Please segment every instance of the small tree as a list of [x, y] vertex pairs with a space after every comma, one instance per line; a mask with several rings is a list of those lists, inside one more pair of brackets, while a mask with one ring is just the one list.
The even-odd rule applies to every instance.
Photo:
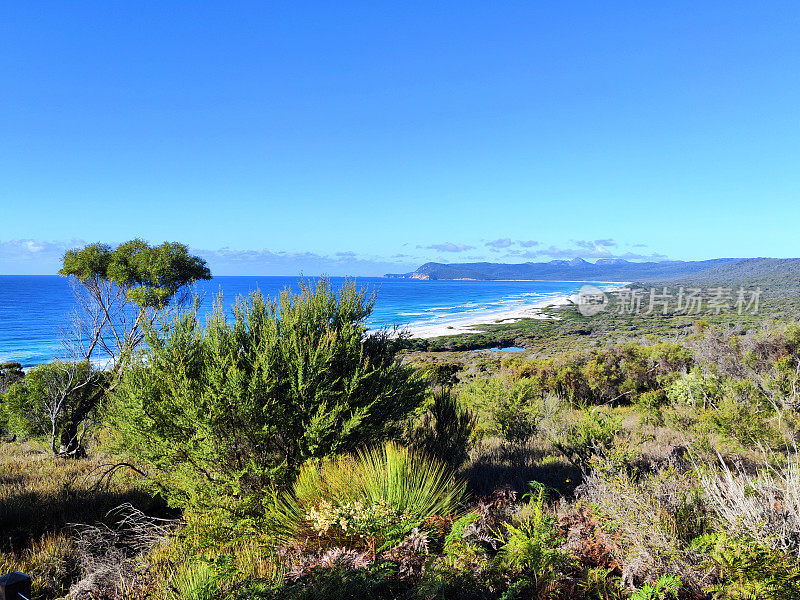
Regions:
[[457, 375], [463, 368], [462, 364], [437, 362], [424, 366], [420, 373], [428, 380], [433, 400], [424, 414], [415, 423], [411, 423], [407, 435], [410, 445], [417, 447], [453, 468], [458, 468], [467, 458], [473, 435], [477, 425], [477, 415], [462, 405], [452, 388], [458, 381]]
[[201, 279], [210, 279], [211, 275], [205, 261], [199, 257], [190, 255], [185, 244], [166, 242], [158, 246], [150, 246], [142, 240], [134, 239], [113, 249], [107, 244], [91, 244], [81, 249], [70, 250], [64, 256], [60, 275], [72, 278], [82, 314], [79, 320], [80, 359], [89, 360], [102, 349], [111, 364], [111, 371], [118, 370], [122, 362], [144, 339], [144, 331], [171, 306], [183, 304], [189, 293], [189, 285]]
[[149, 330], [146, 346], [116, 390], [115, 426], [122, 449], [148, 467], [153, 478], [174, 505], [211, 508], [223, 505], [257, 515], [271, 491], [291, 486], [301, 465], [310, 460], [356, 449], [392, 435], [399, 423], [423, 401], [424, 386], [411, 369], [396, 362], [388, 334], [368, 333], [365, 320], [373, 309], [374, 298], [348, 284], [336, 295], [324, 279], [314, 289], [302, 282], [299, 296], [284, 290], [277, 301], [265, 300], [258, 292], [238, 301], [229, 322], [219, 304], [202, 329], [193, 313], [185, 313], [160, 331]]
[[6, 433], [11, 425], [9, 422], [12, 416], [9, 412], [8, 402], [3, 395], [8, 391], [10, 387], [19, 382], [24, 378], [24, 374], [21, 364], [17, 362], [5, 362], [0, 364], [0, 434]]
[[24, 377], [24, 372], [20, 363], [11, 361], [13, 362], [8, 362], [0, 363], [0, 394], [5, 393], [12, 384], [20, 382]]
[[[203, 259], [190, 255], [186, 245], [166, 242], [158, 246], [151, 246], [138, 238], [115, 247], [98, 243], [66, 252], [59, 274], [71, 278], [80, 309], [75, 321], [76, 331], [72, 337], [71, 367], [59, 362], [53, 369], [70, 374], [66, 378], [70, 383], [56, 384], [61, 390], [48, 401], [53, 409], [59, 408], [67, 412], [52, 416], [52, 423], [59, 423], [60, 440], [57, 454], [73, 455], [81, 452], [82, 428], [84, 421], [95, 409], [104, 395], [118, 384], [124, 364], [144, 339], [144, 333], [169, 309], [181, 304], [188, 297], [189, 285], [197, 280], [210, 278], [210, 272]], [[97, 378], [89, 364], [100, 356], [107, 361], [107, 376], [102, 378], [104, 386], [95, 385]], [[63, 392], [77, 394], [62, 401], [54, 400]]]
[[88, 430], [88, 423], [96, 408], [95, 398], [107, 379], [107, 374], [94, 368], [86, 361], [80, 363], [60, 361], [34, 367], [21, 382], [12, 385], [4, 397], [11, 428], [20, 433], [41, 434], [47, 436], [54, 454], [61, 454], [74, 447], [73, 455], [79, 453], [83, 447], [83, 440]]

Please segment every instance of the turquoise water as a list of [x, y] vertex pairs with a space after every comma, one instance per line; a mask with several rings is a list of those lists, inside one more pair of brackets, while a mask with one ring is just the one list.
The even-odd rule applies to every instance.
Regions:
[[[451, 322], [509, 310], [578, 292], [582, 282], [528, 281], [426, 281], [405, 279], [359, 278], [355, 282], [377, 291], [377, 303], [369, 323], [370, 327], [445, 325]], [[69, 328], [75, 304], [69, 281], [59, 276], [0, 276], [0, 361], [17, 360], [27, 367], [64, 355], [60, 331]], [[246, 277], [220, 276], [198, 286], [205, 298], [201, 311], [207, 312], [217, 294], [222, 291], [226, 307], [230, 306], [236, 297], [257, 289], [266, 295], [274, 296], [287, 287], [297, 289], [298, 277]], [[331, 278], [332, 285], [337, 288], [344, 282], [344, 278]]]

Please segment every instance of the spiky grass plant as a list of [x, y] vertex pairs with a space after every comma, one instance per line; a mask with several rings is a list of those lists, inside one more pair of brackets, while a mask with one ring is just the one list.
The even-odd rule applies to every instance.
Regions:
[[365, 547], [376, 552], [396, 544], [415, 527], [421, 527], [428, 517], [450, 515], [456, 512], [465, 499], [465, 484], [456, 480], [445, 464], [420, 452], [390, 442], [383, 445], [363, 450], [357, 453], [325, 459], [316, 464], [307, 464], [302, 468], [290, 494], [283, 497], [278, 510], [280, 531], [294, 539], [305, 539], [324, 547], [333, 546]]

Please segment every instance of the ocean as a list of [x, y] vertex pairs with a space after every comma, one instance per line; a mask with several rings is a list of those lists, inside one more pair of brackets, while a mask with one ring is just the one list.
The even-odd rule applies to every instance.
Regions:
[[[433, 281], [364, 277], [355, 279], [356, 283], [377, 292], [377, 301], [368, 325], [372, 328], [403, 326], [411, 330], [482, 318], [573, 294], [581, 288], [583, 282], [531, 281]], [[62, 330], [68, 330], [76, 305], [69, 280], [59, 276], [0, 276], [0, 362], [17, 361], [27, 368], [63, 355]], [[204, 299], [200, 312], [207, 313], [218, 293], [222, 292], [225, 306], [230, 307], [237, 297], [257, 289], [267, 296], [275, 296], [286, 287], [297, 290], [299, 278], [295, 277], [260, 277], [220, 276], [199, 284], [199, 290]], [[345, 278], [331, 278], [332, 286], [339, 288]]]

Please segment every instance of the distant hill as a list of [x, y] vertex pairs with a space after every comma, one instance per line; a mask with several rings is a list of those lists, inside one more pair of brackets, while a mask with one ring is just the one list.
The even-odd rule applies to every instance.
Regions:
[[[632, 262], [621, 259], [600, 259], [593, 263], [578, 258], [570, 260], [554, 260], [547, 262], [531, 262], [512, 264], [483, 262], [446, 264], [430, 262], [421, 266], [411, 273], [401, 274], [388, 274], [387, 277], [395, 277], [437, 280], [473, 279], [478, 280], [509, 280], [513, 279], [544, 280], [613, 281], [664, 281], [689, 276], [715, 269], [723, 270], [732, 265], [741, 263], [743, 259], [726, 258], [697, 261]], [[780, 260], [778, 259], [744, 259], [749, 260]]]
[[800, 258], [777, 259], [773, 258], [749, 258], [719, 265], [691, 274], [687, 274], [671, 279], [670, 283], [681, 283], [702, 285], [719, 284], [723, 283], [728, 284], [750, 286], [760, 286], [769, 290], [795, 290], [800, 289]]

